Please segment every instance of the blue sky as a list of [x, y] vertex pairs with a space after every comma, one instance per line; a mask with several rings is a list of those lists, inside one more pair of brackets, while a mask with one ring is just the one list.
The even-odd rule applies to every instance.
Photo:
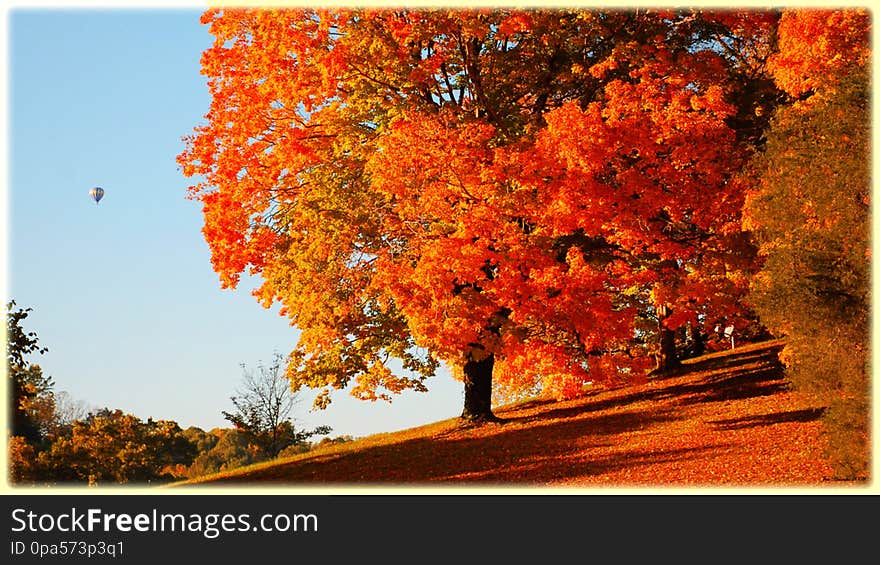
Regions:
[[[210, 98], [199, 68], [199, 57], [212, 38], [199, 20], [200, 10], [138, 9], [13, 9], [7, 12], [7, 297], [33, 310], [25, 324], [50, 351], [36, 360], [55, 381], [56, 389], [96, 407], [118, 408], [144, 418], [167, 419], [208, 429], [229, 424], [221, 417], [242, 377], [241, 363], [252, 367], [292, 348], [297, 334], [277, 312], [263, 309], [249, 293], [253, 285], [247, 282], [235, 291], [222, 291], [210, 264], [208, 248], [201, 235], [202, 216], [198, 204], [185, 199], [187, 183], [174, 160], [183, 147], [181, 138], [203, 119]], [[406, 428], [459, 415], [462, 405], [462, 386], [444, 373], [429, 381], [429, 394], [405, 393], [391, 404], [362, 402], [338, 392], [328, 410], [310, 413], [312, 394], [302, 393], [296, 417], [303, 426], [330, 425], [334, 435], [363, 435]], [[87, 194], [94, 185], [105, 188], [105, 198], [97, 206]]]

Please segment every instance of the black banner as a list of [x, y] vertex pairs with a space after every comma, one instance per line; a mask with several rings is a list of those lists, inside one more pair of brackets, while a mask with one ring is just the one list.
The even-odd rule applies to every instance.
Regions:
[[768, 556], [789, 559], [800, 554], [817, 559], [824, 553], [836, 560], [873, 549], [877, 496], [768, 496], [462, 495], [458, 494], [342, 495], [134, 495], [104, 495], [8, 495], [3, 497], [3, 563], [187, 563], [193, 560], [209, 563], [301, 562], [311, 558], [334, 564], [350, 558], [415, 561], [470, 563], [479, 558], [538, 559], [542, 562], [554, 556], [583, 555], [585, 561], [614, 556], [628, 562], [635, 558], [682, 557], [736, 557], [765, 562]]

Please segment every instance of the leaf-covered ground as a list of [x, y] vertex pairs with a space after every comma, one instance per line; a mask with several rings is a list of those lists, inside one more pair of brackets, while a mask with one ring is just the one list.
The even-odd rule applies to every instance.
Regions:
[[830, 469], [822, 454], [821, 417], [825, 407], [806, 394], [791, 389], [776, 358], [781, 342], [766, 342], [689, 360], [678, 374], [650, 379], [645, 385], [598, 391], [573, 401], [535, 400], [496, 410], [503, 423], [462, 428], [457, 418], [390, 434], [381, 434], [287, 459], [205, 478], [194, 482], [241, 486], [271, 482], [310, 487], [315, 484], [405, 486], [474, 485], [478, 486], [609, 487], [825, 487], [842, 485], [829, 480]]

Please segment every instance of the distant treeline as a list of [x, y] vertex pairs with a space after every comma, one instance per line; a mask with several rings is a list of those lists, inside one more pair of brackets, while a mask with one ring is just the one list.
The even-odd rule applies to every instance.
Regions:
[[[12, 436], [9, 446], [12, 482], [46, 485], [97, 484], [163, 483], [197, 477], [271, 459], [248, 432], [227, 428], [217, 428], [207, 431], [197, 427], [182, 428], [174, 421], [149, 419], [145, 421], [125, 412], [105, 408], [88, 414], [85, 418], [67, 423], [57, 420], [39, 423], [44, 432], [30, 441], [23, 436]], [[349, 435], [313, 441], [303, 441], [290, 445], [279, 453], [278, 458], [306, 452], [317, 446], [352, 441]], [[41, 402], [52, 401], [44, 396]]]
[[11, 483], [39, 485], [161, 483], [196, 477], [270, 459], [309, 451], [317, 445], [350, 441], [350, 436], [323, 439], [319, 442], [308, 441], [311, 436], [329, 433], [329, 428], [321, 427], [313, 431], [295, 430], [291, 420], [280, 421], [271, 430], [242, 421], [243, 428], [203, 430], [197, 427], [182, 429], [176, 421], [142, 419], [118, 409], [104, 408], [90, 411], [83, 402], [74, 401], [66, 392], [56, 392], [52, 378], [44, 375], [41, 367], [30, 360], [31, 355], [45, 353], [47, 348], [40, 346], [37, 335], [24, 329], [22, 323], [32, 309], [17, 308], [12, 300], [7, 305], [7, 372], [10, 379], [11, 428], [9, 432], [8, 457]]

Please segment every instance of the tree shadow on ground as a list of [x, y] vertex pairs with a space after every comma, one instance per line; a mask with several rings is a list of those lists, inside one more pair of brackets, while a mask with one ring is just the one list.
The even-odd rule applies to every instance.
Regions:
[[[773, 342], [766, 347], [760, 349], [738, 352], [734, 350], [725, 352], [721, 355], [716, 354], [683, 361], [678, 371], [672, 371], [671, 376], [684, 372], [698, 372], [721, 371], [734, 367], [751, 364], [756, 362], [778, 364], [778, 356], [784, 345], [782, 341]], [[658, 375], [661, 379], [664, 375]]]
[[790, 384], [784, 377], [782, 368], [778, 366], [769, 366], [753, 369], [729, 370], [722, 379], [708, 379], [704, 382], [676, 388], [674, 392], [679, 395], [683, 396], [682, 403], [689, 404], [699, 402], [722, 402], [766, 396], [790, 390]]
[[[555, 420], [522, 427], [499, 426], [496, 434], [478, 437], [417, 438], [387, 445], [376, 446], [350, 453], [330, 454], [263, 469], [256, 469], [239, 479], [231, 477], [224, 481], [274, 481], [309, 484], [319, 483], [402, 484], [493, 482], [512, 484], [543, 483], [586, 475], [596, 475], [635, 465], [647, 465], [700, 456], [721, 446], [715, 446], [654, 452], [634, 451], [594, 458], [572, 455], [572, 444], [577, 443], [589, 453], [590, 447], [605, 448], [614, 444], [614, 436], [637, 431], [645, 431], [676, 418], [670, 410], [649, 409], [601, 415], [584, 415], [566, 420]], [[403, 459], [414, 463], [406, 468], [398, 463]], [[427, 464], [422, 468], [418, 464], [421, 455]]]
[[[507, 418], [517, 421], [528, 422], [552, 418], [570, 418], [586, 412], [598, 412], [632, 405], [642, 402], [675, 401], [684, 405], [706, 402], [723, 402], [771, 395], [790, 390], [790, 384], [784, 376], [782, 367], [776, 355], [778, 349], [770, 349], [734, 357], [709, 360], [689, 365], [688, 373], [712, 371], [706, 378], [676, 383], [671, 376], [665, 376], [656, 383], [657, 387], [641, 387], [628, 392], [619, 392], [607, 398], [600, 394], [593, 400], [589, 400], [577, 406], [549, 409], [532, 416]], [[553, 401], [539, 401], [533, 404], [529, 402], [524, 408], [538, 407], [543, 403], [552, 405]]]
[[[459, 473], [434, 479], [434, 482], [450, 481], [457, 483], [488, 483], [500, 486], [509, 486], [513, 484], [543, 484], [553, 481], [564, 481], [571, 478], [589, 476], [598, 476], [614, 473], [621, 470], [701, 458], [728, 447], [720, 444], [688, 448], [680, 448], [657, 452], [648, 450], [627, 450], [592, 458], [580, 457], [573, 457], [558, 459], [543, 458], [535, 460], [524, 460], [513, 466], [501, 469], [489, 469], [476, 473]], [[564, 472], [554, 472], [561, 469], [564, 464]]]
[[740, 418], [714, 421], [709, 422], [722, 430], [732, 430], [794, 422], [803, 423], [817, 420], [822, 417], [826, 409], [824, 408], [814, 408], [792, 411], [757, 415]]

